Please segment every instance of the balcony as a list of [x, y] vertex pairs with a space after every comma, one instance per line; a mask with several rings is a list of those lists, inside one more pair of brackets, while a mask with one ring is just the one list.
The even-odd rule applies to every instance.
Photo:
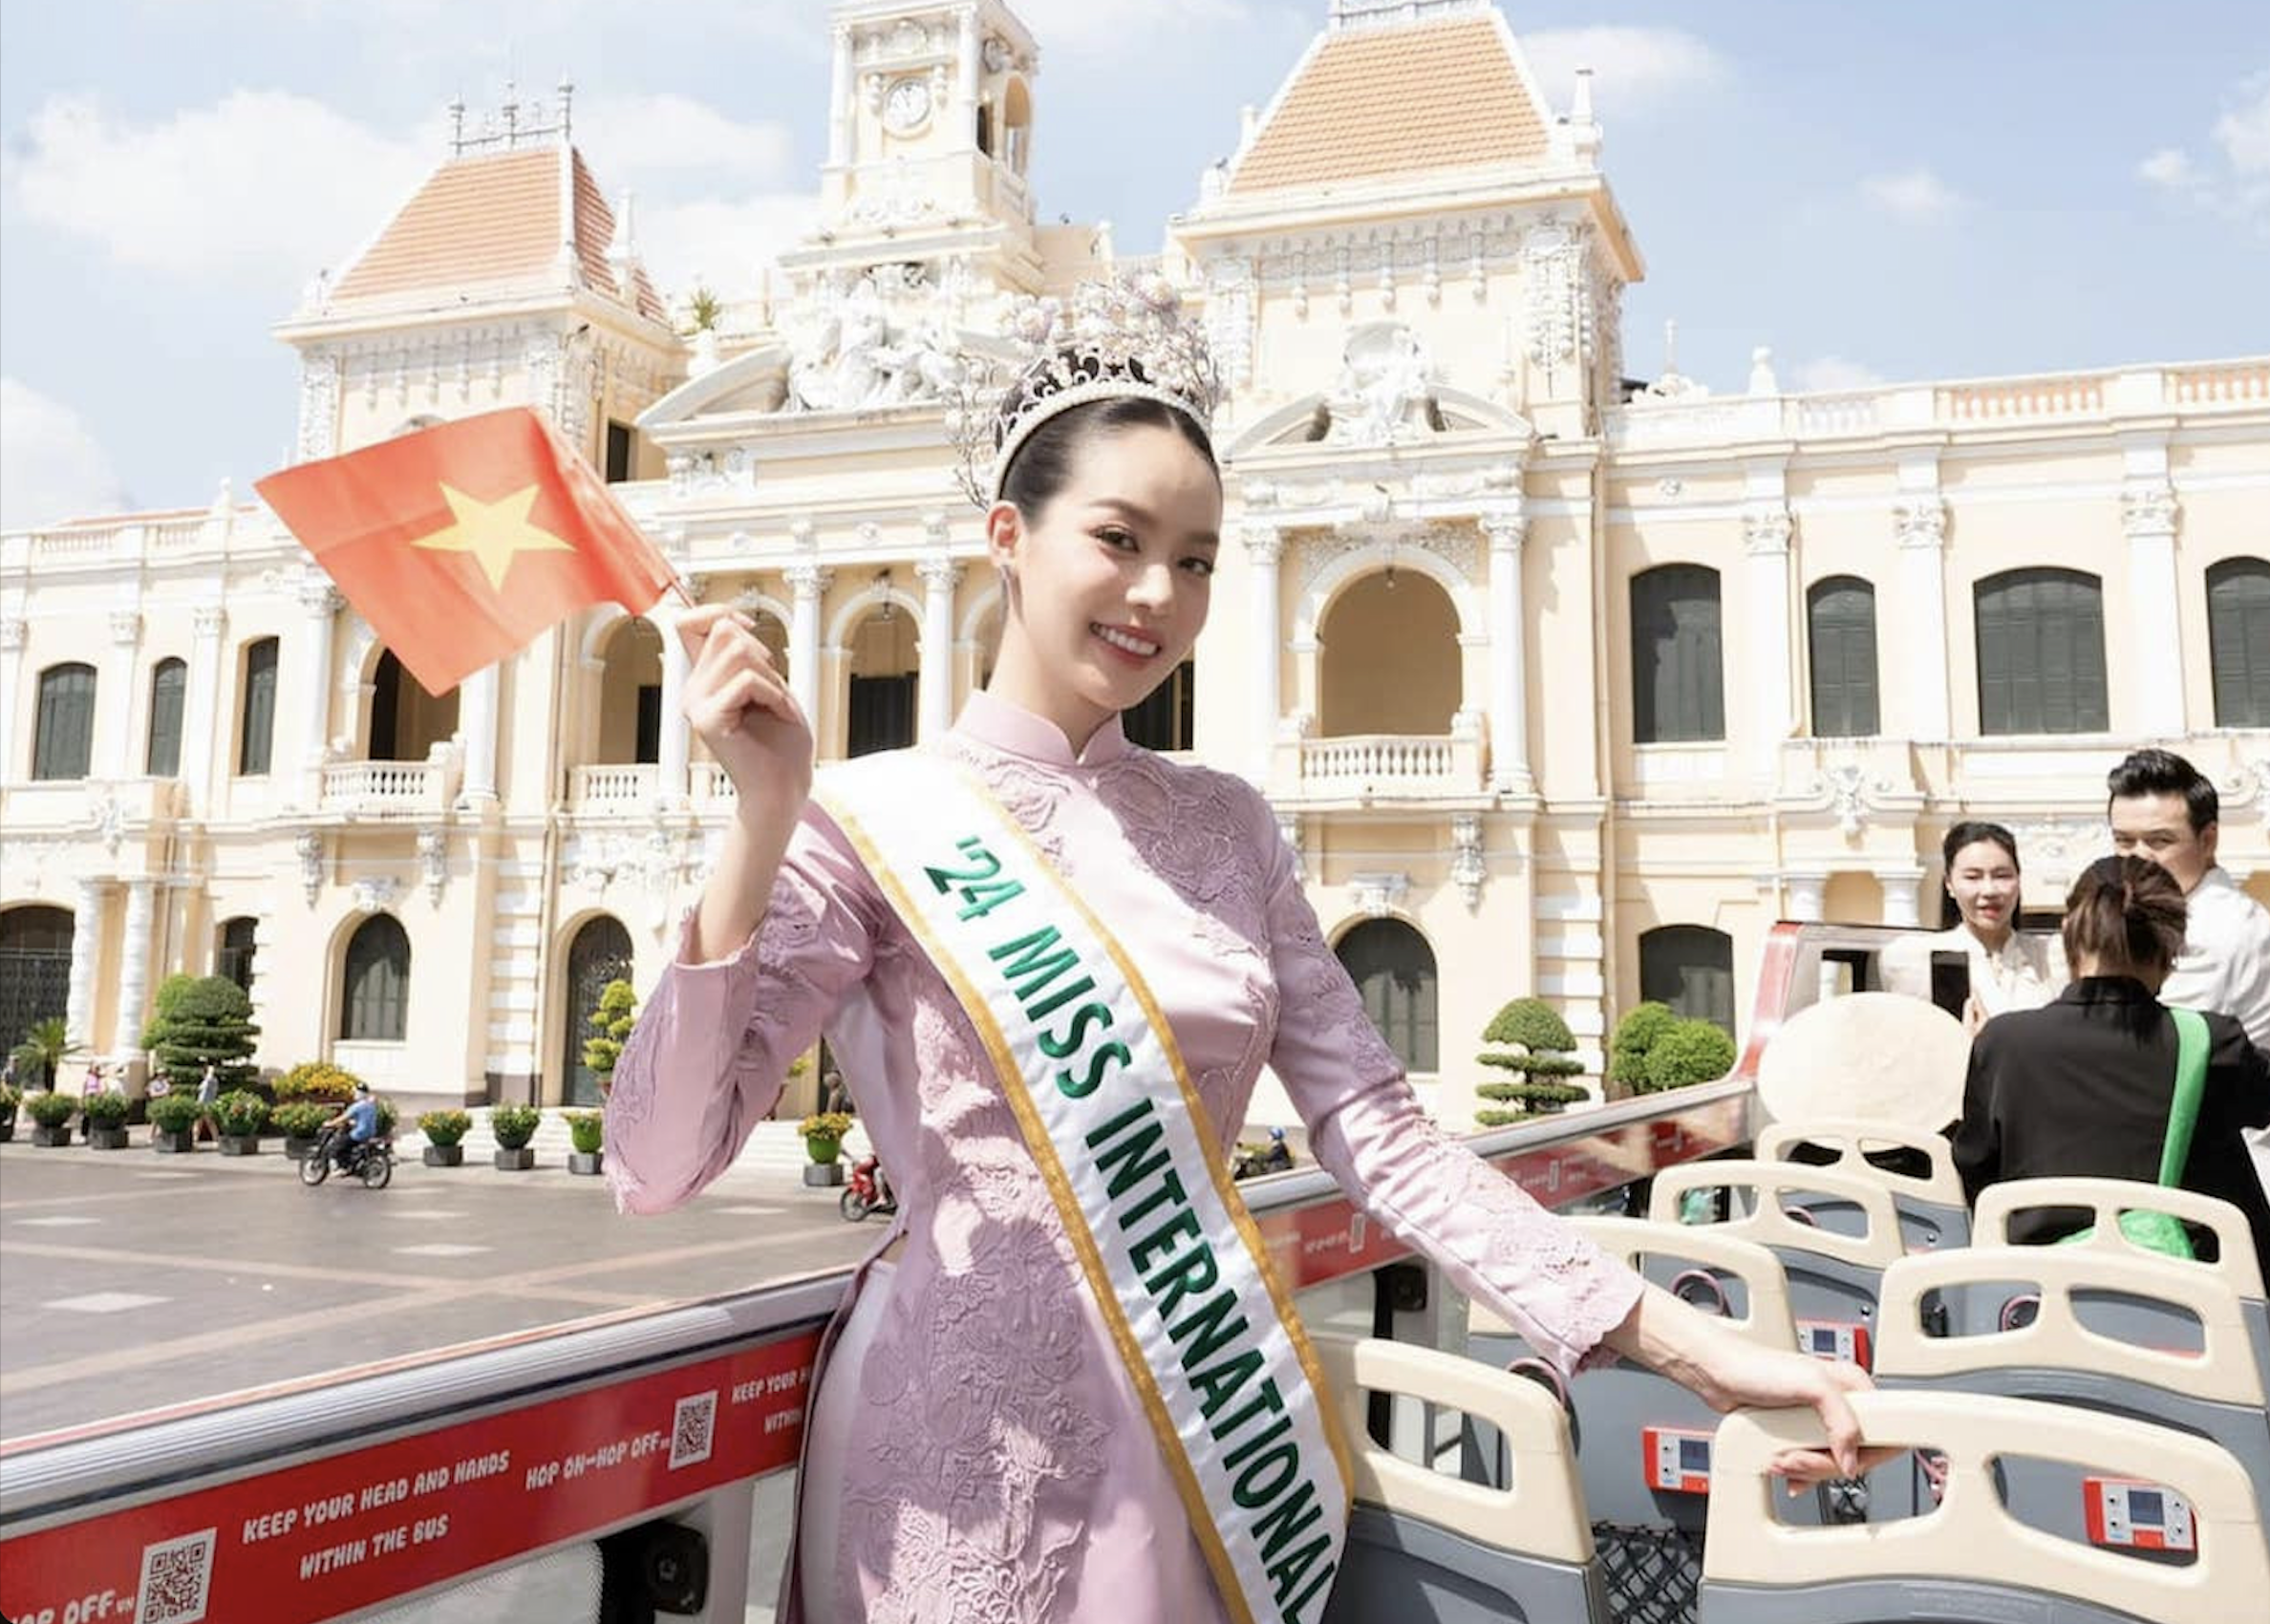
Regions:
[[447, 814], [457, 788], [457, 763], [453, 759], [414, 762], [393, 761], [356, 761], [330, 764], [322, 768], [320, 805], [323, 813], [353, 819], [395, 819], [439, 818]]
[[572, 770], [570, 784], [570, 805], [577, 814], [591, 815], [626, 814], [646, 811], [653, 806], [657, 788], [658, 768], [653, 763], [581, 765]]
[[728, 810], [738, 802], [738, 793], [724, 766], [713, 760], [697, 760], [691, 763], [690, 770], [692, 801], [696, 810]]
[[1485, 791], [1483, 746], [1478, 737], [1370, 735], [1283, 740], [1277, 746], [1274, 799], [1309, 801], [1353, 801], [1363, 805], [1479, 797]]

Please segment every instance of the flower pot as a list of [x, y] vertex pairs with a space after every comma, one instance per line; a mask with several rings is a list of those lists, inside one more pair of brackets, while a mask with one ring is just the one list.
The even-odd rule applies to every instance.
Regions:
[[283, 1152], [291, 1160], [304, 1161], [311, 1154], [318, 1141], [314, 1136], [300, 1136], [288, 1134], [283, 1141]]
[[813, 1163], [824, 1165], [835, 1163], [842, 1155], [842, 1144], [839, 1137], [814, 1134], [805, 1137], [804, 1143], [808, 1156]]
[[34, 1125], [32, 1142], [35, 1146], [55, 1147], [68, 1146], [72, 1142], [71, 1130], [68, 1124], [55, 1126]]
[[531, 1169], [535, 1165], [535, 1154], [532, 1148], [525, 1146], [508, 1148], [501, 1146], [493, 1152], [493, 1162], [496, 1168], [502, 1171], [515, 1171]]
[[129, 1140], [128, 1127], [121, 1125], [92, 1125], [88, 1130], [88, 1142], [91, 1147], [100, 1150], [121, 1150], [127, 1147]]
[[571, 1151], [568, 1160], [568, 1170], [571, 1174], [584, 1175], [598, 1175], [603, 1171], [604, 1152], [600, 1151], [587, 1152]]
[[463, 1148], [461, 1143], [439, 1144], [429, 1143], [422, 1148], [421, 1159], [424, 1165], [437, 1167], [457, 1166], [463, 1165]]
[[161, 1129], [153, 1129], [151, 1142], [153, 1149], [159, 1153], [169, 1154], [190, 1154], [194, 1152], [195, 1139], [193, 1128], [169, 1132]]
[[828, 1187], [842, 1186], [845, 1182], [845, 1170], [840, 1161], [831, 1163], [807, 1165], [803, 1170], [803, 1182], [806, 1187]]
[[224, 1132], [219, 1137], [219, 1151], [225, 1156], [249, 1156], [259, 1154], [260, 1143], [258, 1135], [240, 1135]]
[[12, 1142], [14, 1136], [15, 1119], [12, 1113], [4, 1119], [0, 1119], [0, 1143]]

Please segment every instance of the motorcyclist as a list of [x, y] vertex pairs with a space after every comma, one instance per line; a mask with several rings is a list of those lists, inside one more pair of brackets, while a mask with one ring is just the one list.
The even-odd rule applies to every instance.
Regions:
[[344, 1126], [349, 1131], [333, 1144], [336, 1166], [343, 1171], [352, 1167], [358, 1147], [371, 1143], [379, 1137], [379, 1114], [377, 1105], [367, 1083], [357, 1082], [354, 1086], [353, 1100], [339, 1113], [324, 1122], [323, 1127], [326, 1132]]
[[1280, 1126], [1273, 1126], [1269, 1131], [1269, 1143], [1259, 1160], [1261, 1171], [1266, 1173], [1289, 1170], [1294, 1166], [1294, 1158], [1287, 1143], [1286, 1130]]

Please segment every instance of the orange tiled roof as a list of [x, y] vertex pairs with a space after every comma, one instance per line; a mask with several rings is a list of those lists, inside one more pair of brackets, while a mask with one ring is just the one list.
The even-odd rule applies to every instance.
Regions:
[[[332, 288], [333, 304], [396, 297], [419, 291], [557, 288], [553, 270], [563, 236], [560, 220], [560, 147], [545, 146], [453, 159], [439, 166]], [[582, 155], [569, 149], [566, 156], [572, 166], [575, 250], [583, 277], [589, 288], [659, 319], [662, 304], [641, 270], [629, 290], [619, 288], [606, 253], [616, 223]]]
[[1228, 189], [1233, 194], [1328, 184], [1404, 173], [1537, 160], [1547, 154], [1549, 139], [1544, 112], [1531, 99], [1493, 18], [1480, 16], [1405, 26], [1352, 30], [1328, 35], [1317, 47], [1237, 165]]

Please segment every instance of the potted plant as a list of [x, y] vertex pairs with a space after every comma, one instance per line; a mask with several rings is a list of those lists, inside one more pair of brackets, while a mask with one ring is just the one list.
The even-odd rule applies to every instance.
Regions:
[[294, 1160], [304, 1160], [312, 1152], [324, 1123], [336, 1114], [335, 1108], [322, 1101], [299, 1098], [278, 1105], [272, 1113], [271, 1122], [285, 1135], [284, 1154]]
[[106, 1089], [84, 1098], [82, 1107], [88, 1143], [95, 1149], [114, 1150], [125, 1148], [128, 1142], [127, 1120], [132, 1111], [133, 1101], [123, 1091]]
[[248, 1090], [239, 1089], [221, 1094], [214, 1102], [212, 1112], [219, 1130], [221, 1153], [225, 1156], [249, 1156], [259, 1152], [259, 1136], [268, 1121], [269, 1105], [261, 1096]]
[[586, 1039], [583, 1050], [584, 1064], [597, 1078], [603, 1100], [610, 1090], [612, 1074], [636, 1021], [637, 1007], [634, 990], [628, 980], [617, 979], [608, 982], [587, 1022], [597, 1035]]
[[595, 1175], [603, 1170], [604, 1111], [599, 1109], [571, 1109], [562, 1112], [569, 1130], [572, 1148], [568, 1160], [568, 1169], [571, 1174]]
[[462, 1140], [472, 1124], [471, 1116], [462, 1109], [429, 1110], [418, 1117], [417, 1124], [426, 1140], [421, 1158], [425, 1166], [460, 1166], [463, 1159]]
[[21, 1095], [19, 1090], [11, 1084], [0, 1084], [0, 1143], [11, 1142]]
[[33, 1120], [32, 1143], [37, 1146], [56, 1147], [67, 1146], [71, 1142], [70, 1121], [78, 1109], [78, 1100], [66, 1094], [51, 1090], [32, 1094], [24, 1106]]
[[491, 1116], [491, 1125], [497, 1147], [493, 1158], [495, 1166], [502, 1171], [526, 1170], [535, 1165], [535, 1155], [529, 1144], [541, 1122], [542, 1111], [534, 1105], [511, 1104], [496, 1106]]
[[841, 1161], [844, 1138], [851, 1126], [852, 1119], [843, 1112], [821, 1112], [803, 1119], [799, 1125], [811, 1165], [803, 1168], [803, 1184], [813, 1187], [839, 1186], [845, 1181]]
[[192, 1095], [177, 1092], [152, 1100], [148, 1106], [148, 1117], [152, 1126], [151, 1144], [158, 1153], [190, 1154], [194, 1149], [196, 1125], [202, 1111]]
[[83, 1051], [70, 1039], [65, 1017], [52, 1016], [34, 1023], [11, 1053], [21, 1076], [28, 1081], [37, 1080], [47, 1089], [54, 1089], [63, 1063]]

